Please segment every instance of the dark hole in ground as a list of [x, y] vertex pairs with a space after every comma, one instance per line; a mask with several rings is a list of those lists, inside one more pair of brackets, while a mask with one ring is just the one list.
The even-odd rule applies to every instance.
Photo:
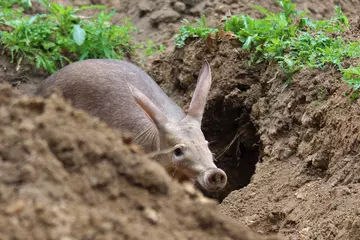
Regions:
[[259, 138], [256, 134], [256, 129], [251, 120], [250, 116], [251, 110], [245, 107], [229, 108], [224, 109], [224, 103], [222, 99], [211, 102], [207, 109], [203, 121], [203, 130], [206, 137], [210, 143], [210, 149], [214, 152], [217, 159], [215, 163], [217, 166], [225, 171], [228, 177], [228, 183], [222, 191], [215, 193], [209, 193], [202, 189], [200, 190], [207, 196], [216, 199], [221, 202], [229, 193], [235, 190], [240, 189], [248, 184], [255, 170], [255, 166], [259, 159]]

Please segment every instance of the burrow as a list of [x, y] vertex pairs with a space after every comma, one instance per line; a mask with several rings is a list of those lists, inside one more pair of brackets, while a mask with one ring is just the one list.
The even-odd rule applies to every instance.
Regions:
[[217, 199], [221, 202], [229, 193], [245, 186], [249, 183], [254, 172], [257, 163], [261, 158], [261, 143], [251, 116], [252, 107], [266, 91], [265, 87], [260, 78], [266, 76], [268, 71], [272, 71], [265, 64], [249, 65], [250, 55], [246, 52], [241, 50], [238, 41], [211, 42], [202, 40], [189, 42], [186, 47], [177, 49], [170, 55], [164, 55], [153, 62], [148, 70], [150, 74], [171, 98], [186, 110], [191, 98], [201, 66], [205, 60], [209, 62], [212, 68], [212, 85], [203, 119], [202, 126], [205, 136], [210, 143], [210, 147], [214, 154], [216, 165], [224, 170], [228, 176], [228, 183], [222, 191], [215, 193], [210, 193], [203, 191], [205, 195]]

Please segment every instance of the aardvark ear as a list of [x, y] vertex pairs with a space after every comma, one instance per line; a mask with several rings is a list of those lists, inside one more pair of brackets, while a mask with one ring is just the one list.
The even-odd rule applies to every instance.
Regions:
[[167, 118], [159, 108], [146, 96], [134, 86], [132, 84], [128, 83], [127, 83], [136, 101], [139, 105], [147, 114], [150, 118], [156, 125], [158, 127], [162, 126], [167, 122]]
[[195, 90], [191, 101], [189, 109], [187, 114], [192, 117], [196, 119], [201, 123], [206, 103], [208, 94], [210, 89], [212, 77], [211, 76], [211, 69], [209, 63], [205, 61], [200, 72]]

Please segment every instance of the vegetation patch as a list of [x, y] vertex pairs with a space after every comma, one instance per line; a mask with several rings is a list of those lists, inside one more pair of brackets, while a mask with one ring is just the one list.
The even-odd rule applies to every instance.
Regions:
[[216, 28], [211, 28], [207, 26], [205, 16], [202, 16], [194, 25], [185, 20], [183, 25], [176, 36], [175, 41], [177, 47], [184, 47], [186, 38], [218, 38], [225, 35], [238, 39], [242, 43], [242, 48], [251, 52], [251, 64], [269, 61], [275, 61], [280, 65], [282, 70], [286, 73], [287, 79], [286, 84], [290, 83], [293, 74], [303, 68], [316, 68], [323, 69], [331, 64], [336, 66], [343, 73], [343, 77], [353, 90], [351, 96], [353, 99], [358, 97], [360, 90], [360, 66], [355, 66], [348, 68], [342, 67], [343, 60], [347, 58], [355, 58], [360, 56], [360, 42], [356, 41], [352, 42], [344, 40], [340, 34], [349, 29], [349, 24], [348, 20], [339, 7], [335, 7], [336, 17], [326, 20], [313, 21], [306, 17], [307, 12], [299, 11], [295, 10], [296, 5], [289, 0], [277, 0], [277, 3], [281, 6], [282, 10], [277, 13], [271, 12], [266, 9], [259, 6], [253, 6], [266, 15], [263, 19], [255, 19], [247, 15], [236, 15], [229, 17], [225, 17], [222, 25]]
[[[126, 56], [141, 53], [147, 56], [159, 51], [163, 50], [163, 45], [159, 46], [149, 40], [144, 44], [134, 42], [131, 35], [136, 29], [129, 19], [125, 19], [121, 25], [114, 25], [110, 23], [111, 19], [115, 13], [115, 10], [108, 10], [104, 6], [96, 5], [84, 6], [77, 8], [70, 6], [65, 7], [47, 0], [38, 0], [38, 2], [47, 9], [47, 14], [37, 14], [33, 16], [26, 15], [24, 10], [31, 7], [31, 1], [27, 0], [11, 0], [0, 2], [0, 43], [3, 47], [5, 51], [9, 51], [11, 55], [12, 61], [16, 61], [19, 67], [24, 58], [35, 63], [37, 68], [42, 68], [48, 72], [52, 73], [67, 64], [73, 61], [94, 58], [103, 58], [122, 59]], [[98, 9], [97, 14], [92, 17], [81, 16], [80, 12], [87, 9]]]

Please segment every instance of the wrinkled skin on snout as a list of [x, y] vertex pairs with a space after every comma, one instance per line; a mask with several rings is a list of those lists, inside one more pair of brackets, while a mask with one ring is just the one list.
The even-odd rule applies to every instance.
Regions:
[[201, 130], [201, 126], [197, 120], [190, 116], [186, 116], [181, 122], [169, 122], [165, 124], [164, 129], [160, 129], [160, 142], [163, 144], [162, 149], [172, 149], [172, 150], [165, 159], [171, 159], [171, 164], [164, 164], [172, 167], [172, 172], [176, 173], [176, 171], [187, 175], [191, 179], [196, 180], [198, 184], [206, 190], [212, 192], [221, 190], [225, 185], [227, 181], [227, 177], [223, 170], [219, 169], [214, 163], [212, 154], [208, 146], [208, 142], [205, 138]]
[[184, 118], [179, 121], [169, 120], [154, 103], [133, 86], [128, 84], [137, 102], [147, 114], [157, 127], [159, 136], [159, 153], [157, 157], [158, 161], [171, 173], [176, 174], [176, 172], [180, 172], [186, 175], [191, 180], [196, 181], [205, 191], [213, 192], [221, 190], [227, 184], [227, 177], [224, 171], [218, 168], [214, 163], [214, 159], [207, 142], [201, 129], [201, 123], [206, 103], [206, 99], [211, 85], [211, 72], [209, 64], [205, 62], [199, 76], [197, 84], [190, 105], [188, 112]]

